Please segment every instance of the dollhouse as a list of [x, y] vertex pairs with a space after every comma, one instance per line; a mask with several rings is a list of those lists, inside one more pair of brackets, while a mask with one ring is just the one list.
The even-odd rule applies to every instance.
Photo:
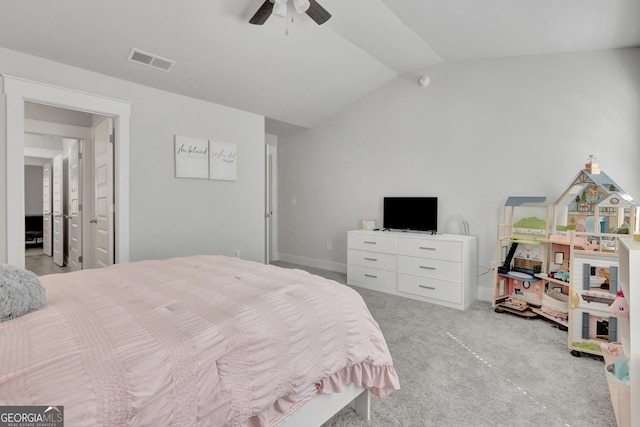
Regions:
[[506, 311], [527, 317], [537, 317], [535, 310], [541, 306], [543, 281], [536, 275], [546, 271], [546, 244], [548, 233], [547, 226], [549, 222], [549, 206], [545, 197], [531, 197], [516, 196], [508, 198], [505, 204], [503, 221], [498, 228], [498, 236], [496, 250], [496, 257], [499, 262], [495, 274], [494, 308], [498, 312]]
[[610, 306], [615, 301], [618, 290], [618, 251], [620, 238], [627, 238], [639, 229], [638, 218], [639, 204], [615, 182], [597, 166], [592, 155], [587, 163], [552, 206], [544, 197], [509, 197], [504, 207], [504, 218], [498, 229], [496, 256], [498, 268], [494, 270], [494, 297], [493, 306], [496, 312], [508, 312], [527, 317], [544, 317], [557, 323], [561, 329], [568, 331], [568, 346], [575, 357], [587, 353], [602, 355], [601, 344], [620, 340], [617, 318], [610, 313]]
[[[638, 210], [639, 204], [593, 162], [593, 156], [590, 156], [589, 162], [584, 167], [569, 184], [567, 188], [554, 204], [554, 220], [552, 231], [557, 232], [572, 230], [579, 232], [628, 234], [630, 226], [634, 230], [638, 230]], [[601, 250], [615, 251], [613, 247], [602, 246]]]

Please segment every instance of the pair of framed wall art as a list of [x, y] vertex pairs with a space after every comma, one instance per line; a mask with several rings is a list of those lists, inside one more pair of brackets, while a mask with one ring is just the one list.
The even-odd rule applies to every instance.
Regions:
[[196, 178], [218, 180], [237, 181], [238, 153], [237, 144], [229, 143], [197, 138], [175, 135], [174, 149], [175, 165], [175, 176], [178, 178]]

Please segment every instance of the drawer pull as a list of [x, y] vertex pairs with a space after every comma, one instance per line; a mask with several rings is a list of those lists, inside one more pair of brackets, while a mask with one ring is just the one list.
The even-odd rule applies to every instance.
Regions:
[[435, 290], [436, 288], [431, 286], [421, 285], [418, 286], [421, 288], [432, 290]]
[[426, 250], [434, 250], [435, 252], [436, 248], [430, 247], [426, 247], [420, 246], [419, 249]]
[[364, 241], [365, 244], [377, 244], [377, 242], [373, 241]]
[[365, 257], [364, 260], [371, 261], [378, 261], [377, 259], [373, 258], [371, 258]]
[[377, 278], [377, 277], [376, 275], [364, 274], [365, 277], [373, 278]]
[[434, 267], [424, 266], [420, 265], [419, 268], [423, 269], [432, 270], [436, 270], [436, 268]]

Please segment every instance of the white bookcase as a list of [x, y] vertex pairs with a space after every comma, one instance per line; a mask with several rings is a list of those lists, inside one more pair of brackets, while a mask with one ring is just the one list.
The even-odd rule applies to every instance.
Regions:
[[[629, 306], [630, 312], [630, 318], [633, 319], [628, 331], [622, 331], [622, 342], [625, 349], [625, 353], [629, 358], [629, 368], [631, 384], [630, 387], [630, 402], [636, 402], [640, 401], [640, 327], [633, 327], [640, 325], [638, 321], [640, 314], [640, 242], [627, 237], [627, 239], [620, 239], [619, 252], [619, 282]], [[631, 426], [637, 426], [640, 422], [640, 405], [636, 404], [631, 404]]]
[[472, 236], [439, 234], [435, 235], [421, 233], [353, 230], [348, 233], [347, 283], [353, 285], [423, 301], [459, 309], [466, 309], [477, 297], [476, 267], [477, 263], [477, 238]]

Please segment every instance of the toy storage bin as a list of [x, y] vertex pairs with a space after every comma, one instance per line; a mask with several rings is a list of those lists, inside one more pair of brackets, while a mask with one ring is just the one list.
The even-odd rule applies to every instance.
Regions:
[[631, 419], [630, 392], [630, 385], [619, 380], [614, 376], [612, 372], [615, 365], [611, 364], [606, 366], [607, 383], [608, 383], [612, 404], [618, 427], [631, 427], [630, 417]]
[[630, 427], [631, 410], [630, 401], [630, 385], [616, 378], [613, 374], [615, 366], [615, 362], [618, 358], [623, 357], [622, 343], [617, 342], [605, 344], [601, 346], [602, 351], [605, 362], [605, 371], [612, 404], [618, 427]]

